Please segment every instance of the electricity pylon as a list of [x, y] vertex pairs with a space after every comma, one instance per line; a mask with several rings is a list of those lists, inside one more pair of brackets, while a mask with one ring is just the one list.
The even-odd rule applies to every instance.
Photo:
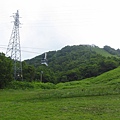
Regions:
[[20, 41], [19, 28], [20, 23], [19, 18], [19, 12], [17, 9], [17, 12], [13, 15], [14, 21], [13, 29], [12, 32], [9, 42], [7, 49], [6, 54], [7, 57], [11, 57], [12, 61], [13, 59], [13, 63], [14, 69], [13, 67], [14, 73], [14, 79], [17, 80], [23, 80], [22, 71], [21, 55], [21, 53]]

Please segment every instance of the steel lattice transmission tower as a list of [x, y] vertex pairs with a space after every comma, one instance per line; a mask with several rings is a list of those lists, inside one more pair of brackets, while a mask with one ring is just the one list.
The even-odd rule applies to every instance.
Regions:
[[20, 41], [19, 28], [20, 23], [19, 18], [19, 12], [17, 9], [17, 11], [13, 16], [14, 20], [14, 24], [11, 36], [9, 42], [7, 49], [6, 54], [7, 57], [11, 57], [12, 61], [13, 59], [13, 63], [14, 69], [13, 67], [14, 71], [14, 79], [17, 80], [23, 80], [22, 71], [21, 55], [21, 53]]

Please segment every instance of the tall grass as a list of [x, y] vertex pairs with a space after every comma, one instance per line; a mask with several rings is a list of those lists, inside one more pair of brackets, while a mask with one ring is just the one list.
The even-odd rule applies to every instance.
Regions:
[[13, 81], [6, 87], [9, 89], [24, 89], [22, 90], [27, 89], [54, 89], [55, 88], [55, 84], [49, 83], [36, 82], [32, 82], [18, 81]]

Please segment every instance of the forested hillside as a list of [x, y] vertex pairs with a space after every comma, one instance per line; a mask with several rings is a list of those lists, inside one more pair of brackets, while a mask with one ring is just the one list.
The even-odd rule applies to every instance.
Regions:
[[[92, 77], [97, 76], [107, 71], [111, 70], [120, 66], [119, 50], [120, 49], [116, 50], [108, 46], [105, 46], [103, 49], [98, 47], [94, 45], [76, 45], [72, 46], [67, 46], [57, 51], [51, 51], [47, 52], [48, 66], [41, 64], [41, 61], [43, 57], [44, 59], [44, 54], [35, 57], [35, 58], [28, 60], [26, 60], [22, 62], [23, 76], [23, 80], [26, 81], [32, 82], [33, 81], [38, 81], [56, 83], [72, 81], [81, 80], [85, 78], [89, 78]], [[0, 88], [4, 88], [9, 82], [13, 80], [13, 67], [12, 60], [9, 58], [5, 57], [5, 56], [2, 52], [0, 55]]]
[[50, 51], [47, 53], [48, 65], [48, 66], [43, 65], [41, 64], [41, 60], [44, 56], [44, 54], [38, 56], [32, 59], [24, 61], [23, 68], [24, 78], [27, 80], [31, 81], [35, 80], [40, 81], [41, 79], [41, 73], [42, 75], [42, 81], [45, 82], [50, 82], [55, 83], [71, 81], [79, 80], [99, 75], [105, 72], [115, 68], [119, 66], [120, 64], [120, 60], [117, 54], [111, 54], [108, 50], [104, 49], [106, 48], [105, 46], [103, 49], [98, 47], [94, 45], [75, 45], [73, 46], [67, 46], [57, 51]]

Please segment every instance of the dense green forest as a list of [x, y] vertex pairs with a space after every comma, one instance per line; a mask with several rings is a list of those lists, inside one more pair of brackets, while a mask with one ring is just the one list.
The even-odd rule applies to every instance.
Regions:
[[12, 60], [9, 58], [5, 57], [5, 54], [1, 53], [0, 54], [0, 88], [2, 88], [6, 87], [7, 84], [13, 80], [13, 72], [12, 67], [13, 69]]
[[[119, 59], [120, 53], [120, 49], [116, 50], [108, 46], [104, 46], [104, 48], [100, 48], [94, 45], [75, 45], [73, 46], [67, 46], [57, 51], [51, 51], [47, 52], [48, 66], [41, 64], [41, 61], [43, 57], [44, 59], [44, 54], [37, 56], [36, 57], [29, 60], [26, 60], [22, 62], [23, 72], [23, 80], [26, 81], [33, 82], [31, 81], [36, 81], [56, 83], [72, 81], [81, 80], [85, 78], [89, 78], [92, 77], [97, 76], [105, 72], [113, 69], [118, 67], [120, 64], [120, 57]], [[4, 57], [6, 56], [2, 53], [1, 52], [0, 59], [0, 84], [0, 88], [2, 88], [6, 86], [6, 84], [13, 80], [13, 71], [12, 60], [9, 59], [11, 58]]]
[[119, 57], [118, 50], [113, 50], [116, 51], [116, 54], [111, 54], [111, 52], [110, 51], [114, 49], [112, 48], [106, 51], [106, 45], [104, 48], [100, 48], [94, 45], [95, 46], [87, 45], [75, 45], [73, 46], [67, 46], [57, 51], [49, 51], [47, 54], [48, 62], [48, 66], [42, 65], [41, 64], [41, 60], [44, 56], [44, 54], [38, 56], [32, 59], [28, 60], [25, 61], [33, 71], [32, 72], [31, 80], [40, 80], [40, 75], [42, 70], [43, 72], [43, 77], [42, 81], [45, 82], [50, 82], [55, 83], [71, 81], [78, 80], [82, 80], [82, 79], [91, 77], [99, 75], [105, 72], [113, 69], [119, 66], [120, 65], [120, 61]]

